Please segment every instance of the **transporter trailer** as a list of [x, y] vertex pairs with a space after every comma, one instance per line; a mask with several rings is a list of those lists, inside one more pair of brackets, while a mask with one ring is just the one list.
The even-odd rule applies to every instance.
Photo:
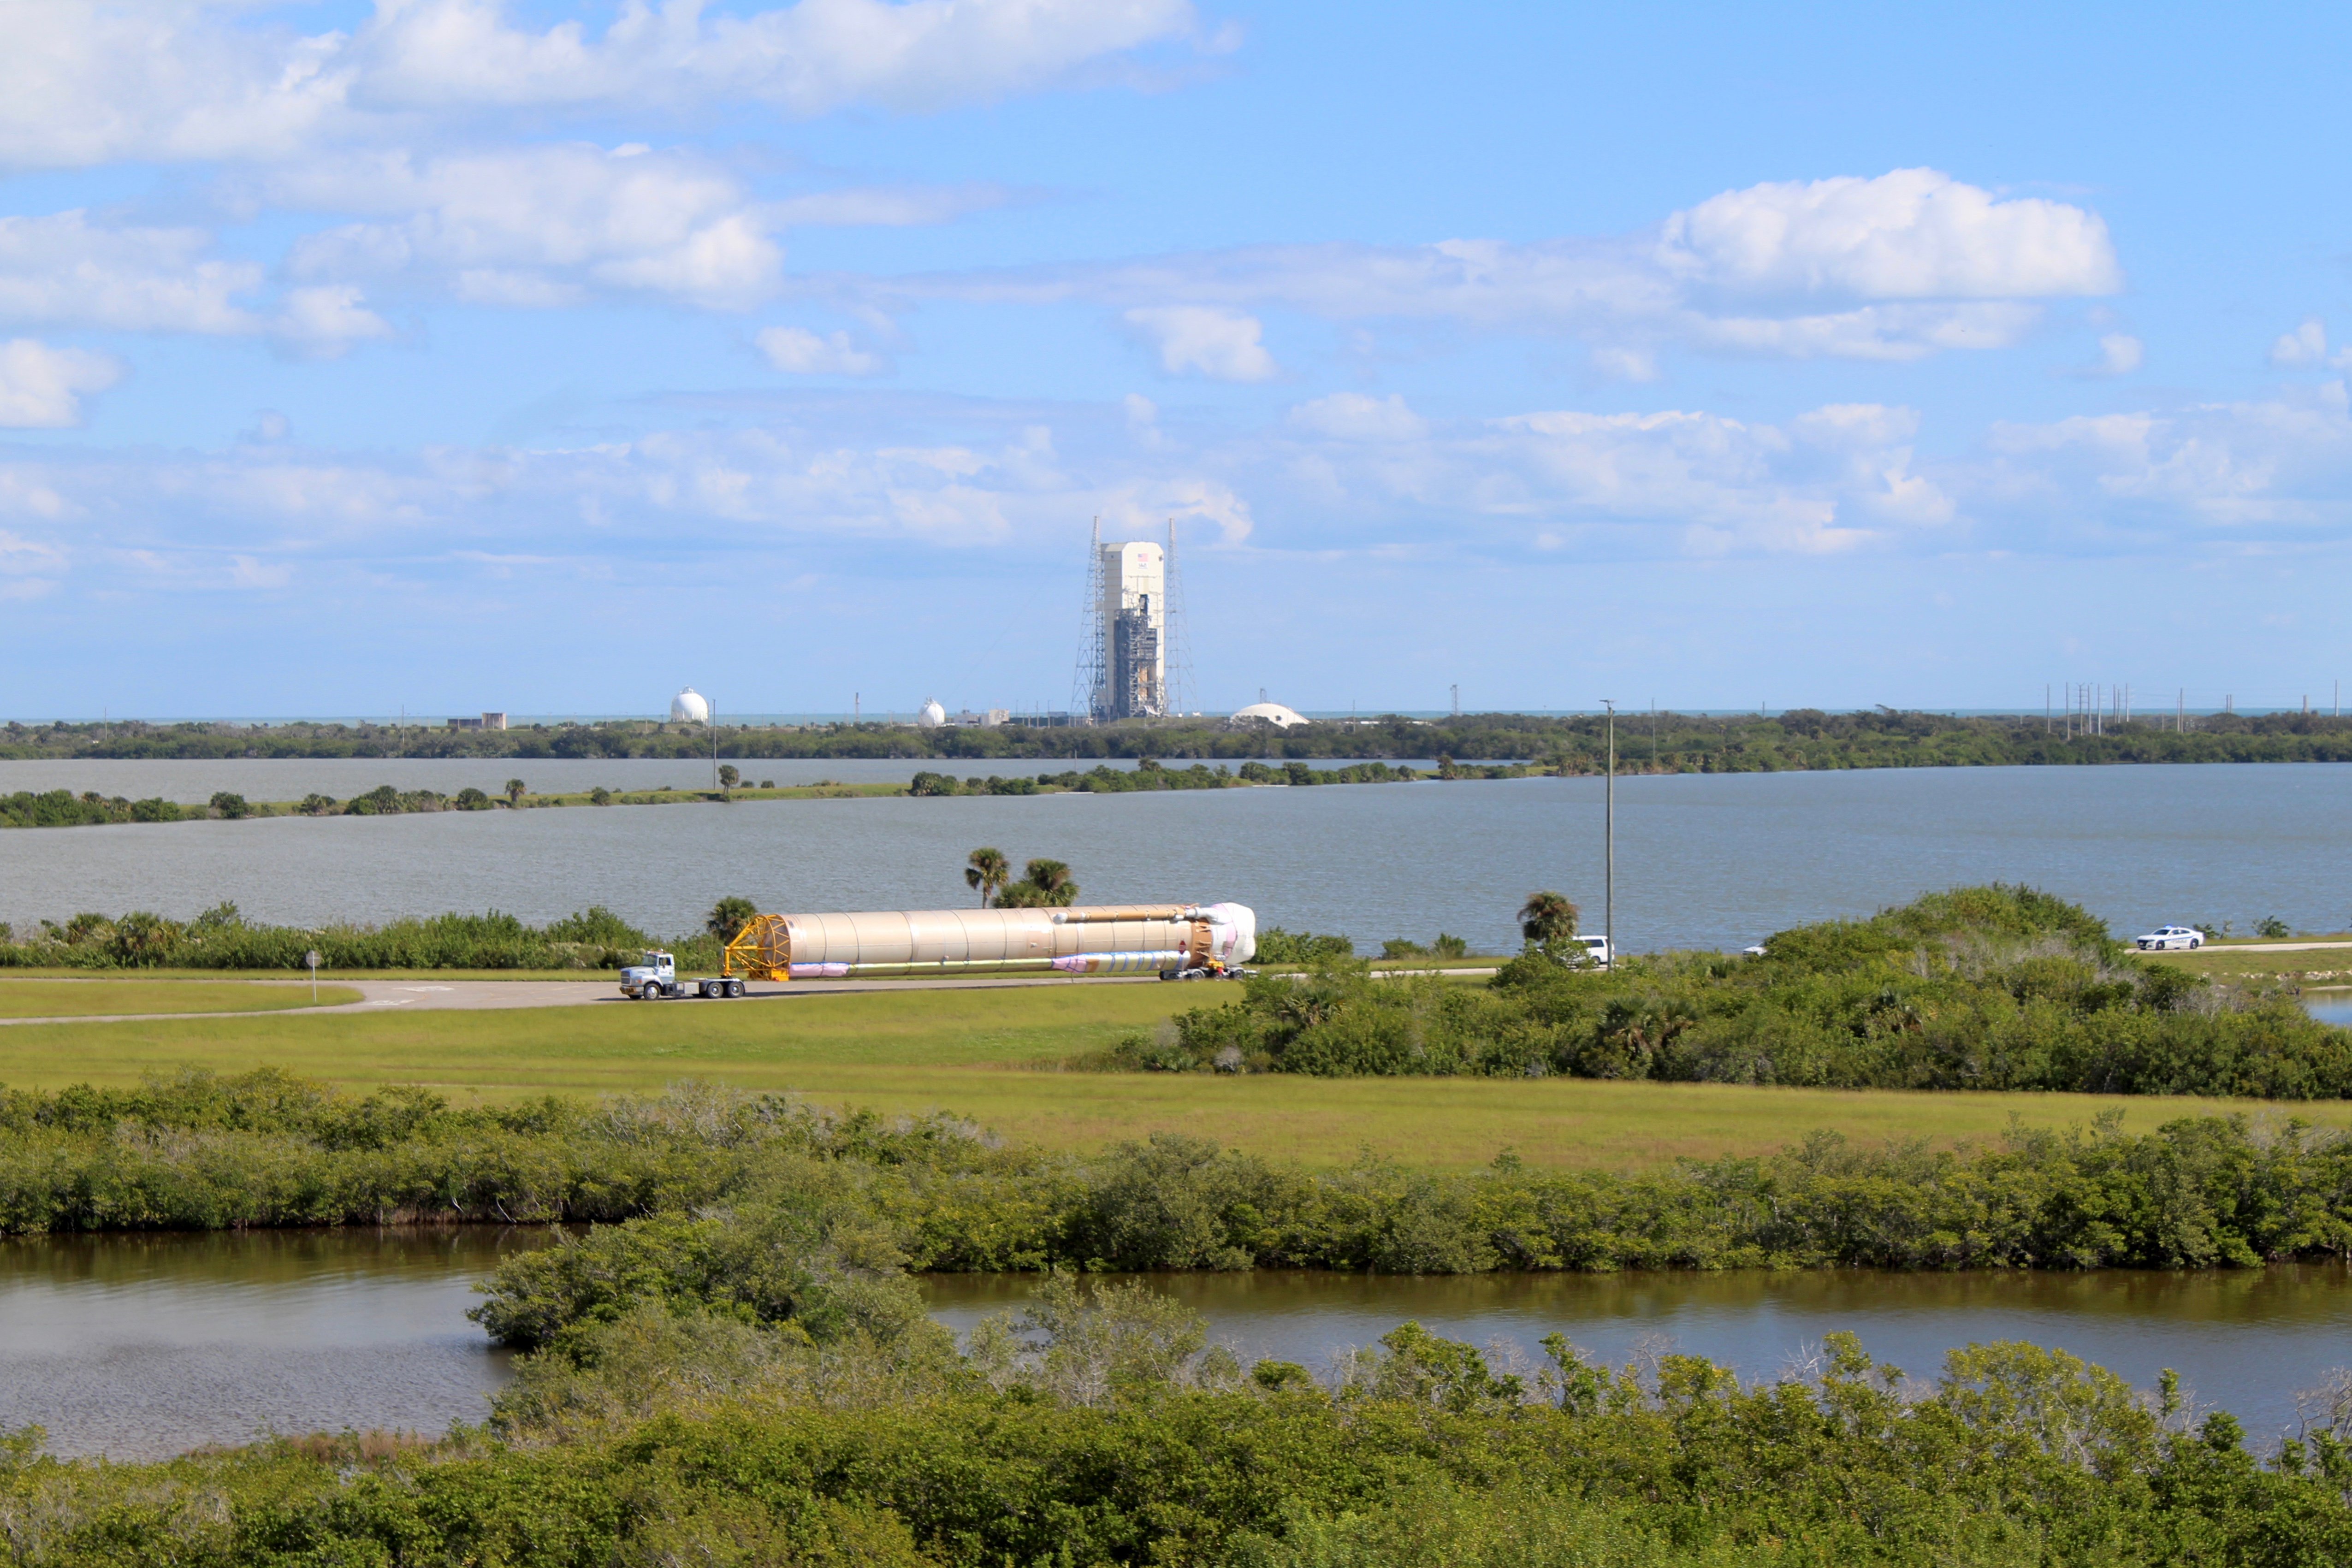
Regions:
[[1165, 980], [1247, 977], [1245, 963], [1255, 956], [1255, 915], [1247, 905], [1171, 904], [1108, 906], [756, 915], [726, 945], [719, 977], [680, 981], [672, 954], [646, 950], [644, 964], [623, 969], [621, 990], [634, 999], [740, 997], [745, 979], [781, 981], [1010, 974], [1155, 975]]

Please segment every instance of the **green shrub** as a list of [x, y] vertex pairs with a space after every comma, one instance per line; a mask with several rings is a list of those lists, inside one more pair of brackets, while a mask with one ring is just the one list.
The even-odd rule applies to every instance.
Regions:
[[[1936, 894], [1864, 921], [1832, 921], [1776, 934], [1757, 960], [1698, 953], [1622, 961], [1614, 971], [1565, 966], [1534, 950], [1503, 966], [1489, 986], [1471, 988], [1431, 977], [1374, 983], [1342, 964], [1339, 940], [1262, 932], [1258, 954], [1265, 963], [1320, 963], [1311, 980], [1269, 977], [1244, 987], [1237, 1002], [1181, 1016], [1177, 1035], [1196, 1071], [1232, 1066], [1318, 1074], [1547, 1074], [1850, 1088], [2036, 1090], [2301, 1099], [2352, 1096], [2352, 1031], [2318, 1022], [2285, 994], [2222, 992], [2192, 974], [2136, 956], [2082, 909], [2029, 889], [1989, 886]], [[1408, 956], [1416, 944], [1390, 943], [1388, 956]]]

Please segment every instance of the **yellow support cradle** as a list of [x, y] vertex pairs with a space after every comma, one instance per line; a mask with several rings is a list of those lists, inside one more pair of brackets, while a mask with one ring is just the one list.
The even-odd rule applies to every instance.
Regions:
[[722, 977], [790, 982], [790, 939], [784, 916], [759, 914], [742, 926], [722, 951]]

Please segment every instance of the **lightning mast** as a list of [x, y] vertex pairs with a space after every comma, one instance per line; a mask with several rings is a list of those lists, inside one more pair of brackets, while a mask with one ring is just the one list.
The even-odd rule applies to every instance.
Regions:
[[1105, 580], [1099, 516], [1094, 518], [1088, 551], [1081, 643], [1075, 675], [1071, 709], [1074, 718], [1081, 715], [1090, 721], [1101, 718], [1108, 706], [1108, 629], [1104, 615]]

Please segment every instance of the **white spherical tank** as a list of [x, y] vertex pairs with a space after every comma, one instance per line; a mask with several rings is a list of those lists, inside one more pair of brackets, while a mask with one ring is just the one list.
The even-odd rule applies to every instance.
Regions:
[[671, 702], [669, 712], [670, 722], [691, 724], [708, 724], [709, 717], [709, 706], [707, 699], [689, 686], [683, 689]]
[[918, 713], [917, 721], [919, 726], [926, 728], [941, 727], [946, 721], [946, 710], [935, 698], [926, 701]]

